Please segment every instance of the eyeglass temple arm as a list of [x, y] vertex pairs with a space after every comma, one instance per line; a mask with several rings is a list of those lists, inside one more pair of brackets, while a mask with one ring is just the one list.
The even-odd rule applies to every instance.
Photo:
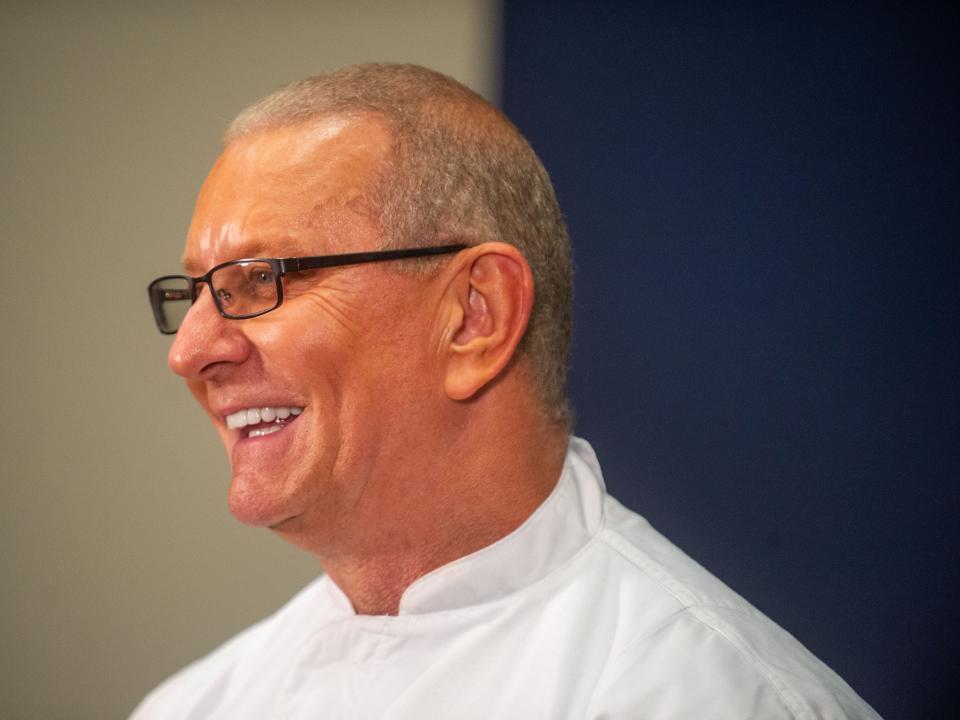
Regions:
[[415, 248], [405, 248], [393, 250], [360, 252], [336, 255], [298, 258], [279, 258], [280, 268], [282, 273], [313, 269], [390, 260], [429, 256], [452, 253], [465, 249], [466, 245], [459, 244], [433, 247]]

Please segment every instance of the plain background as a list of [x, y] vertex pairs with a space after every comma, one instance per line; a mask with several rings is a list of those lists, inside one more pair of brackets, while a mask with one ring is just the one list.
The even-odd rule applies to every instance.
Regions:
[[960, 450], [960, 253], [957, 246], [960, 221], [960, 11], [943, 3], [586, 2], [529, 0], [505, 4], [503, 103], [549, 168], [570, 227], [578, 270], [571, 394], [578, 412], [577, 430], [593, 442], [612, 492], [809, 647], [887, 718], [956, 718], [958, 570]]
[[227, 462], [209, 423], [164, 363], [169, 340], [156, 332], [147, 303], [146, 285], [154, 276], [177, 271], [195, 194], [219, 150], [222, 129], [244, 106], [284, 83], [340, 65], [377, 59], [416, 62], [440, 69], [495, 99], [497, 90], [497, 10], [491, 2], [432, 0], [405, 2], [144, 2], [7, 2], [0, 5], [0, 156], [3, 320], [0, 518], [0, 714], [5, 720], [96, 719], [124, 717], [147, 691], [167, 675], [270, 612], [319, 572], [311, 558], [264, 533], [242, 528], [225, 510]]
[[243, 106], [284, 82], [341, 64], [377, 59], [419, 62], [443, 70], [494, 99], [499, 96], [552, 172], [574, 238], [578, 288], [572, 389], [582, 433], [596, 446], [612, 491], [824, 658], [886, 717], [941, 717], [956, 674], [957, 504], [957, 109], [956, 16], [938, 8], [885, 10], [859, 3], [792, 10], [751, 4], [510, 2], [502, 13], [489, 2], [224, 2], [7, 3], [0, 7], [0, 150], [3, 334], [2, 482], [0, 486], [0, 714], [6, 719], [123, 717], [158, 680], [275, 608], [318, 572], [309, 556], [231, 520], [223, 502], [228, 469], [216, 436], [164, 359], [170, 341], [155, 333], [146, 300], [145, 283], [176, 268], [196, 191], [218, 151], [221, 130]]

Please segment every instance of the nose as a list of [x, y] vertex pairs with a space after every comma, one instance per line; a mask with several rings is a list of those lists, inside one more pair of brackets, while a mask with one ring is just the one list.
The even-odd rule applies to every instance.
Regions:
[[197, 299], [185, 316], [176, 334], [168, 355], [168, 366], [177, 374], [188, 379], [204, 379], [222, 368], [243, 363], [250, 354], [251, 346], [243, 332], [239, 321], [226, 319], [220, 315], [209, 292], [201, 291]]

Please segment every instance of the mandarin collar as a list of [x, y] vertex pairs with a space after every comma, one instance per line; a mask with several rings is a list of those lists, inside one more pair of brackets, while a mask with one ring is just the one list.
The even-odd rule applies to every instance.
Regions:
[[[419, 578], [406, 589], [401, 598], [397, 615], [406, 616], [449, 611], [497, 600], [528, 587], [565, 563], [586, 545], [602, 525], [605, 488], [595, 453], [587, 441], [571, 435], [560, 477], [551, 493], [520, 527], [492, 544], [438, 568]], [[349, 599], [328, 577], [328, 583], [335, 606], [348, 614], [354, 614]]]

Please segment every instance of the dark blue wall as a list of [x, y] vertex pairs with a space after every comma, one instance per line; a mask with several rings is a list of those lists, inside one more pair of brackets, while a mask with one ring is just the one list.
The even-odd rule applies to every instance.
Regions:
[[595, 444], [611, 491], [805, 643], [887, 717], [944, 717], [947, 689], [957, 679], [958, 474], [958, 167], [958, 14], [941, 6], [893, 10], [879, 3], [815, 9], [777, 8], [764, 4], [506, 2], [505, 15], [504, 107], [539, 152], [554, 180], [573, 236], [577, 270], [576, 329], [571, 389], [578, 413], [577, 431]]

